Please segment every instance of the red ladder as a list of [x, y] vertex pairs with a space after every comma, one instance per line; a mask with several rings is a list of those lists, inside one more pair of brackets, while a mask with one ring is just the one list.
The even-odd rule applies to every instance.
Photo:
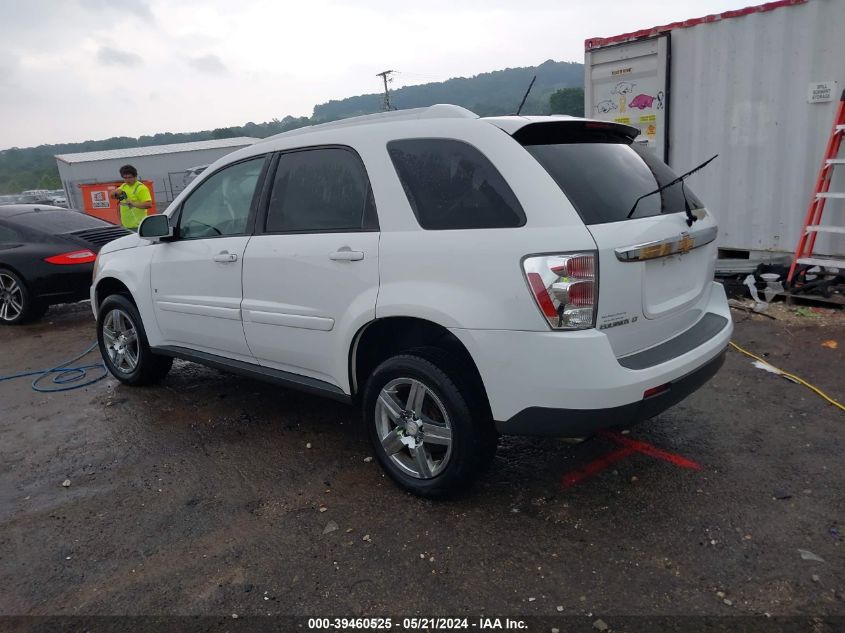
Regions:
[[786, 282], [791, 283], [798, 265], [827, 266], [845, 270], [845, 259], [820, 256], [814, 256], [813, 252], [817, 235], [821, 232], [830, 233], [845, 234], [845, 227], [820, 225], [826, 200], [836, 198], [845, 200], [845, 192], [828, 192], [835, 165], [845, 165], [845, 159], [838, 156], [845, 130], [845, 91], [843, 91], [838, 107], [828, 143], [801, 232]]

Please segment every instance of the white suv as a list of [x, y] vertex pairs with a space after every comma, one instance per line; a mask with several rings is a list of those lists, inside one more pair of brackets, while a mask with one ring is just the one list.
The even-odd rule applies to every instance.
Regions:
[[91, 292], [101, 352], [112, 374], [127, 385], [160, 381], [176, 357], [360, 405], [377, 457], [392, 478], [414, 493], [434, 496], [468, 484], [493, 457], [498, 433], [574, 437], [652, 417], [698, 388], [719, 369], [733, 328], [723, 288], [714, 282], [716, 221], [682, 182], [671, 184], [676, 175], [647, 149], [632, 142], [639, 131], [627, 126], [567, 117], [479, 117], [457, 106], [439, 106], [360, 117], [288, 132], [237, 151], [215, 162], [161, 214], [145, 218], [137, 234], [109, 243], [100, 251]]

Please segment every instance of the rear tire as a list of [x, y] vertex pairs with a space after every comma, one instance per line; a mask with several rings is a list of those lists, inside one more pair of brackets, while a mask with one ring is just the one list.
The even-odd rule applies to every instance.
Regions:
[[102, 303], [98, 311], [97, 330], [97, 337], [101, 354], [105, 364], [110, 373], [121, 382], [131, 385], [145, 385], [160, 382], [168, 373], [174, 360], [170, 357], [156, 355], [150, 349], [141, 318], [136, 307], [125, 295], [110, 295]]
[[46, 311], [46, 306], [32, 295], [24, 280], [14, 272], [0, 267], [0, 325], [19, 325], [40, 319]]
[[496, 433], [485, 406], [481, 406], [479, 396], [462, 377], [459, 364], [438, 348], [420, 348], [390, 358], [379, 365], [368, 381], [363, 398], [364, 420], [377, 458], [386, 472], [398, 485], [415, 494], [426, 497], [441, 497], [459, 492], [469, 487], [492, 461], [496, 448]]

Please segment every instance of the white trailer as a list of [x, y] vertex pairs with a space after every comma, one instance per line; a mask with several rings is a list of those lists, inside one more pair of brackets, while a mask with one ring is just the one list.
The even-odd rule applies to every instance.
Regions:
[[259, 139], [248, 137], [231, 138], [173, 144], [55, 155], [60, 176], [70, 208], [85, 209], [79, 185], [120, 181], [119, 169], [122, 165], [131, 164], [138, 170], [140, 179], [153, 181], [156, 203], [159, 210], [163, 210], [182, 190], [191, 181], [189, 171], [200, 165], [209, 164], [229, 153], [252, 144]]
[[[794, 251], [832, 125], [837, 104], [845, 86], [845, 0], [783, 0], [615, 36], [590, 38], [585, 41], [585, 113], [595, 118], [627, 123], [641, 129], [640, 141], [647, 144], [680, 174], [718, 153], [720, 157], [689, 180], [689, 185], [719, 219], [722, 257], [765, 257]], [[845, 235], [819, 236], [816, 253], [831, 255], [845, 255]], [[830, 200], [825, 211], [825, 222], [845, 227], [845, 205], [842, 200]], [[845, 176], [839, 171], [830, 190], [845, 193]]]

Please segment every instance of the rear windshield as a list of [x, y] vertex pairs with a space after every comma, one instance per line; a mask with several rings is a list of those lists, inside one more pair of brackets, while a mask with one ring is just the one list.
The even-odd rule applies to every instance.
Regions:
[[[648, 148], [632, 142], [629, 138], [606, 133], [586, 134], [583, 129], [567, 131], [571, 124], [564, 126], [545, 124], [549, 129], [548, 133], [538, 133], [538, 127], [526, 134], [521, 130], [515, 137], [536, 160], [542, 165], [568, 197], [586, 225], [623, 221], [627, 219], [638, 198], [674, 180], [678, 176]], [[685, 198], [691, 209], [701, 208], [702, 204], [687, 184], [677, 183], [660, 192], [640, 199], [631, 218], [649, 217], [663, 213], [685, 212]]]
[[113, 225], [99, 219], [80, 212], [68, 210], [49, 210], [45, 209], [16, 215], [12, 217], [10, 221], [21, 226], [52, 234], [60, 234], [79, 230], [109, 227]]

